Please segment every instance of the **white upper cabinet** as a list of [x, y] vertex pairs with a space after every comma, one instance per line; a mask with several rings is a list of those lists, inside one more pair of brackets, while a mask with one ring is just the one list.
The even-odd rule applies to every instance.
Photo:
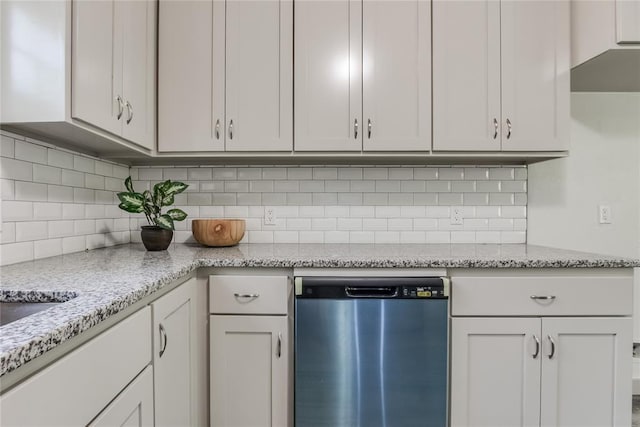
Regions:
[[433, 150], [470, 151], [499, 151], [501, 139], [499, 129], [501, 120], [500, 99], [500, 3], [496, 1], [443, 1], [435, 0], [433, 6]]
[[295, 151], [426, 151], [430, 148], [431, 130], [431, 71], [430, 1], [355, 1], [351, 0], [313, 1], [297, 2], [295, 10]]
[[155, 136], [155, 3], [151, 1], [77, 1], [73, 1], [72, 52], [72, 117], [93, 125], [149, 149], [154, 148]]
[[295, 108], [295, 151], [362, 151], [363, 122], [362, 117], [362, 2], [357, 0], [348, 0], [326, 1], [311, 0], [297, 2], [295, 9], [295, 54], [294, 104]]
[[460, 1], [452, 2], [436, 0], [433, 6], [433, 65], [434, 151], [560, 151], [568, 149], [569, 110], [569, 1]]
[[92, 124], [115, 134], [120, 133], [123, 126], [118, 119], [119, 105], [114, 92], [117, 85], [114, 80], [116, 76], [121, 77], [121, 73], [116, 71], [121, 68], [122, 63], [121, 52], [122, 42], [121, 32], [114, 32], [114, 5], [112, 1], [74, 1], [73, 6], [73, 32], [72, 47], [73, 51], [72, 72], [73, 77], [72, 88], [72, 116], [78, 119]]
[[223, 151], [225, 119], [224, 110], [224, 66], [225, 8], [224, 2], [192, 0], [187, 1], [161, 0], [159, 4], [158, 111], [158, 151]]
[[284, 0], [245, 1], [239, 0], [215, 1], [190, 1], [162, 0], [160, 5], [159, 102], [159, 152], [257, 151], [291, 151], [293, 143], [293, 81], [292, 35], [293, 31], [293, 2]]
[[363, 151], [426, 151], [430, 149], [431, 133], [431, 14], [430, 2], [421, 0], [401, 1], [375, 1], [363, 1]]
[[293, 12], [292, 1], [228, 1], [226, 12], [227, 43], [226, 56], [226, 110], [227, 128], [226, 151], [287, 151], [292, 149], [293, 127], [293, 85]]
[[615, 0], [616, 22], [616, 42], [620, 44], [640, 44], [640, 0]]
[[569, 107], [570, 78], [569, 1], [501, 1], [502, 112], [502, 151], [555, 151], [568, 149], [570, 116]]

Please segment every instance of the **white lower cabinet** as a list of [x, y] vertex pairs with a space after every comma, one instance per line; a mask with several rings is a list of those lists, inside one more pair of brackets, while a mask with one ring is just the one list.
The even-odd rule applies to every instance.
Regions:
[[287, 373], [289, 362], [286, 338], [287, 320], [286, 316], [235, 316], [213, 315], [210, 322], [211, 362], [211, 426], [287, 426]]
[[229, 276], [210, 276], [210, 340], [210, 425], [216, 427], [260, 427], [264, 426], [283, 427], [292, 426], [292, 348], [290, 344], [291, 319], [289, 315], [291, 308], [292, 289], [290, 279], [285, 276]]
[[[575, 426], [627, 426], [631, 425], [632, 325], [630, 310], [632, 279], [619, 277], [504, 277], [452, 278], [451, 395], [451, 426], [495, 427], [536, 426], [554, 427]], [[601, 294], [581, 292], [597, 284], [603, 290], [610, 280], [617, 304], [607, 304], [601, 317], [578, 316], [564, 317], [556, 311], [565, 305], [575, 311], [586, 311]], [[541, 314], [522, 317], [514, 315], [481, 317], [486, 311], [498, 313], [513, 311], [514, 306], [526, 313], [537, 311]], [[509, 283], [511, 287], [510, 294], [491, 292]], [[486, 297], [474, 300], [468, 297], [482, 295]], [[489, 302], [486, 295], [493, 295], [493, 303]]]
[[153, 368], [149, 365], [129, 386], [118, 395], [118, 397], [103, 410], [98, 417], [89, 424], [89, 427], [107, 427], [120, 426], [133, 427], [154, 426], [153, 385]]
[[153, 425], [153, 410], [152, 389], [147, 386], [150, 382], [146, 379], [152, 368], [148, 366], [151, 360], [151, 309], [145, 307], [89, 341], [0, 396], [0, 426], [65, 426], [86, 425], [95, 419], [96, 425]]
[[197, 377], [193, 374], [196, 364], [194, 360], [197, 340], [196, 313], [197, 286], [196, 279], [191, 279], [184, 284], [160, 298], [151, 304], [153, 311], [153, 352], [154, 374], [155, 420], [155, 426], [184, 426], [195, 425], [196, 400], [193, 396], [197, 393], [194, 382]]

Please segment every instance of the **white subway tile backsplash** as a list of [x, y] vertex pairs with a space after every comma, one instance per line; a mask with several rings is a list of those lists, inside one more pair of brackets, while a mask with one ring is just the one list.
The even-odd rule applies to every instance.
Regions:
[[34, 245], [32, 241], [28, 242], [24, 242], [3, 244], [0, 249], [0, 264], [4, 265], [33, 260], [34, 258]]
[[413, 168], [389, 168], [388, 175], [390, 180], [413, 180]]
[[163, 180], [169, 180], [184, 181], [188, 179], [188, 172], [187, 168], [175, 167], [177, 168], [163, 168]]
[[90, 158], [78, 155], [73, 155], [73, 161], [74, 167], [72, 168], [76, 171], [90, 173], [95, 173], [95, 160]]
[[413, 179], [418, 180], [438, 180], [438, 168], [414, 168]]
[[475, 168], [464, 168], [464, 176], [465, 180], [472, 180], [476, 181], [481, 180], [489, 180], [489, 169], [482, 167]]
[[287, 173], [286, 168], [262, 168], [262, 180], [282, 180], [287, 179]]
[[63, 216], [62, 214], [63, 219], [85, 219], [85, 204], [72, 204], [64, 203], [63, 206]]
[[448, 181], [427, 181], [426, 186], [426, 191], [430, 193], [437, 193], [450, 192], [451, 190], [451, 183]]
[[0, 177], [3, 178], [17, 180], [28, 181], [32, 181], [33, 174], [32, 173], [32, 164], [28, 162], [23, 161], [10, 158], [2, 157], [0, 160]]
[[62, 254], [62, 239], [50, 239], [46, 240], [40, 240], [34, 242], [34, 258], [37, 259], [60, 255]]
[[363, 171], [363, 180], [388, 180], [389, 178], [388, 168], [364, 168]]
[[61, 180], [62, 185], [77, 187], [84, 187], [84, 173], [79, 172], [70, 170], [62, 169]]
[[6, 222], [11, 221], [19, 221], [28, 220], [32, 219], [33, 215], [33, 203], [24, 201], [3, 201], [2, 213], [3, 217], [2, 220]]
[[8, 136], [4, 135], [0, 135], [0, 156], [4, 157], [13, 158], [15, 155], [15, 144], [14, 139]]
[[514, 204], [514, 194], [510, 193], [489, 193], [489, 204], [495, 206], [500, 205], [504, 205], [506, 206]]
[[86, 188], [102, 190], [105, 188], [105, 181], [104, 176], [102, 176], [91, 174], [85, 174], [85, 183], [84, 187]]
[[504, 167], [500, 168], [489, 168], [489, 179], [494, 180], [513, 180], [515, 177], [515, 169], [512, 167]]
[[95, 164], [95, 174], [99, 175], [103, 177], [109, 177], [113, 175], [113, 164], [102, 161], [96, 161]]
[[16, 222], [7, 222], [2, 224], [2, 231], [0, 234], [1, 242], [2, 244], [15, 242], [15, 234]]
[[47, 185], [43, 184], [29, 182], [15, 181], [15, 200], [32, 201], [47, 200]]
[[27, 222], [17, 222], [15, 231], [16, 235], [16, 242], [38, 240], [47, 239], [48, 235], [48, 223], [45, 221], [29, 221]]
[[0, 197], [4, 200], [15, 200], [15, 181], [8, 179], [0, 179]]
[[47, 164], [47, 148], [42, 146], [25, 141], [15, 140], [15, 153], [14, 155], [15, 159], [22, 160], [33, 163]]
[[245, 168], [237, 168], [237, 180], [260, 180], [262, 175], [262, 168], [254, 168], [249, 167]]
[[438, 180], [460, 180], [464, 179], [464, 169], [460, 168], [438, 168]]
[[[70, 236], [74, 235], [74, 221], [70, 220], [62, 220], [58, 221], [50, 221], [48, 229], [48, 238], [54, 238]], [[128, 229], [128, 221], [127, 223], [127, 231]]]
[[375, 243], [375, 232], [371, 231], [351, 231], [348, 233], [349, 239], [349, 243], [356, 244], [370, 244]]
[[62, 218], [62, 203], [34, 202], [33, 205], [33, 218], [39, 220], [58, 220]]

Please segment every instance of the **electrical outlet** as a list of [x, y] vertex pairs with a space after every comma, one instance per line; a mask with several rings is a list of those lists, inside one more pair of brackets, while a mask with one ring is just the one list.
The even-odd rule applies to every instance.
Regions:
[[276, 225], [276, 219], [275, 208], [273, 207], [265, 207], [264, 212], [264, 225]]
[[453, 225], [463, 225], [462, 211], [462, 207], [452, 207], [451, 211], [450, 224]]
[[612, 222], [612, 214], [610, 206], [606, 205], [599, 205], [599, 223], [602, 224], [611, 224]]

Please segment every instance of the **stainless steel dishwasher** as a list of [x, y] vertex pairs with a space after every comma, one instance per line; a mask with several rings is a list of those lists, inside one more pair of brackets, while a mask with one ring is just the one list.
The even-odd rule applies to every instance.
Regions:
[[295, 427], [376, 427], [380, 426], [399, 427], [417, 426], [426, 427], [443, 427], [447, 425], [448, 343], [448, 304], [449, 288], [447, 279], [434, 277], [403, 277], [399, 278], [377, 277], [297, 277], [295, 281], [296, 292], [295, 311]]

